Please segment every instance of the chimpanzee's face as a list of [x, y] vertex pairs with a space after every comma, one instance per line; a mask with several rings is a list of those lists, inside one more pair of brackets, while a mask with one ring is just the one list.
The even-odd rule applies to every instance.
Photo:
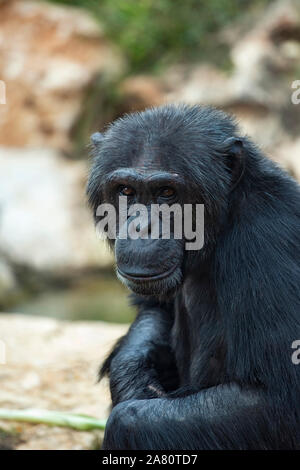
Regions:
[[[217, 200], [222, 201], [225, 186], [231, 176], [224, 169], [226, 165], [216, 158], [213, 152], [216, 136], [209, 134], [209, 129], [201, 128], [201, 122], [195, 122], [196, 113], [191, 110], [184, 112], [175, 108], [159, 109], [126, 117], [114, 123], [104, 136], [97, 134], [93, 137], [96, 156], [90, 177], [88, 188], [89, 199], [96, 215], [104, 216], [104, 212], [97, 212], [97, 207], [103, 203], [112, 205], [116, 213], [116, 228], [109, 241], [115, 252], [117, 275], [133, 292], [145, 295], [162, 295], [175, 289], [182, 283], [183, 275], [186, 271], [186, 260], [192, 258], [187, 252], [187, 240], [193, 239], [186, 234], [187, 227], [190, 223], [190, 232], [194, 233], [196, 227], [196, 243], [199, 230], [204, 230], [202, 221], [198, 226], [198, 205], [205, 205], [206, 217], [209, 221], [214, 220], [218, 207]], [[200, 242], [189, 249], [199, 251], [204, 244]]]
[[[103, 188], [104, 200], [113, 201], [117, 214], [115, 245], [115, 253], [118, 277], [123, 282], [134, 292], [147, 295], [164, 293], [173, 289], [181, 282], [184, 247], [183, 238], [174, 239], [174, 212], [170, 212], [168, 217], [168, 208], [181, 207], [180, 202], [183, 182], [179, 175], [172, 172], [138, 166], [132, 168], [118, 168], [107, 175]], [[164, 213], [160, 212], [157, 219], [154, 218], [158, 213], [153, 209], [164, 207]], [[125, 217], [121, 217], [123, 203]], [[183, 221], [179, 220], [180, 226]]]

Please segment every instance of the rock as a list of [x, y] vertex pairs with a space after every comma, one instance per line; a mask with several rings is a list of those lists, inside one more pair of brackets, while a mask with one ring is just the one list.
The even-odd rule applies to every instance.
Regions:
[[0, 124], [0, 143], [6, 146], [45, 146], [68, 151], [72, 148], [70, 134], [81, 113], [87, 92], [100, 77], [104, 80], [113, 80], [123, 71], [123, 63], [119, 55], [104, 38], [97, 23], [82, 9], [58, 6], [43, 2], [12, 0], [1, 5], [0, 26], [0, 79], [6, 83], [6, 105], [1, 105]]
[[224, 72], [220, 71], [217, 67], [206, 64], [191, 66], [183, 66], [171, 67], [164, 76], [166, 81], [165, 86], [170, 91], [166, 93], [165, 100], [169, 102], [184, 102], [190, 104], [195, 104], [199, 103], [214, 106], [226, 106], [234, 100], [234, 91], [231, 86], [230, 76]]
[[157, 106], [163, 102], [166, 91], [164, 84], [157, 78], [145, 75], [136, 75], [125, 79], [120, 86], [120, 92], [123, 97], [122, 104], [125, 111], [135, 111], [142, 110], [150, 106]]
[[24, 266], [42, 272], [68, 276], [72, 271], [105, 266], [111, 263], [111, 258], [102, 241], [98, 241], [93, 225], [92, 217], [87, 208], [85, 196], [86, 163], [81, 161], [73, 162], [62, 157], [53, 150], [49, 149], [30, 149], [24, 150], [0, 148], [0, 243], [1, 249], [10, 263]]
[[[0, 364], [0, 399], [1, 407], [14, 409], [27, 408], [39, 408], [85, 414], [104, 419], [108, 416], [110, 399], [106, 380], [97, 384], [97, 372], [100, 364], [116, 340], [127, 331], [127, 326], [108, 324], [101, 322], [83, 322], [69, 323], [51, 319], [18, 315], [10, 315], [0, 314], [0, 338], [6, 345], [6, 364]], [[22, 449], [89, 449], [100, 444], [102, 432], [79, 432], [70, 429], [1, 421], [0, 428], [9, 431], [16, 431], [19, 438], [16, 447]]]
[[277, 110], [286, 104], [287, 93], [290, 94], [290, 87], [286, 91], [285, 78], [291, 79], [287, 75], [297, 64], [298, 52], [293, 35], [298, 42], [300, 38], [300, 11], [299, 2], [294, 0], [279, 0], [266, 9], [265, 13], [243, 37], [236, 41], [231, 51], [231, 55], [234, 66], [234, 78], [238, 86], [239, 93], [246, 96], [254, 103], [256, 102], [273, 110]]

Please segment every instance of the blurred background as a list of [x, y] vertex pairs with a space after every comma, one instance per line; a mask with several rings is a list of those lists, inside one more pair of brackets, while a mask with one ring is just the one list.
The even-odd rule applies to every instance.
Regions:
[[[108, 392], [95, 384], [96, 370], [112, 341], [125, 331], [135, 314], [127, 303], [127, 292], [115, 279], [112, 258], [96, 235], [85, 197], [85, 186], [89, 163], [89, 135], [124, 113], [168, 102], [181, 102], [207, 104], [219, 107], [236, 116], [242, 130], [253, 138], [267, 154], [300, 180], [300, 105], [292, 101], [296, 80], [300, 80], [300, 0], [158, 0], [154, 2], [147, 0], [60, 0], [52, 1], [0, 0], [0, 79], [5, 85], [5, 103], [0, 99], [0, 232], [0, 321], [0, 339], [6, 344], [6, 359], [0, 367], [0, 406], [15, 408], [37, 407], [74, 410], [103, 417], [107, 414]], [[0, 426], [0, 442], [19, 448], [93, 448], [101, 437], [94, 433], [80, 433], [42, 426], [12, 425], [2, 422]]]

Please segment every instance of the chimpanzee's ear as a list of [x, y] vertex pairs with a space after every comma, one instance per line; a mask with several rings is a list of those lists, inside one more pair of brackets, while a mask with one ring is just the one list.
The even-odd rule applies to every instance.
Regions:
[[231, 192], [238, 185], [242, 178], [244, 174], [245, 168], [245, 151], [243, 141], [241, 138], [234, 137], [230, 137], [224, 141], [224, 147], [225, 153], [227, 157], [228, 164], [232, 177], [232, 183]]
[[93, 134], [92, 134], [90, 138], [91, 142], [91, 143], [95, 149], [98, 149], [100, 145], [104, 138], [103, 134], [99, 133], [101, 132], [97, 132]]

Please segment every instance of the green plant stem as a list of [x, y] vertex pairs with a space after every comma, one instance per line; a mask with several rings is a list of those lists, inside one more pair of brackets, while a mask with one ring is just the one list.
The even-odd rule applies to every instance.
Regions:
[[0, 408], [0, 419], [5, 420], [26, 422], [30, 423], [43, 424], [70, 428], [82, 431], [87, 431], [95, 429], [105, 429], [106, 421], [97, 419], [89, 416], [64, 412], [34, 409], [15, 410]]

